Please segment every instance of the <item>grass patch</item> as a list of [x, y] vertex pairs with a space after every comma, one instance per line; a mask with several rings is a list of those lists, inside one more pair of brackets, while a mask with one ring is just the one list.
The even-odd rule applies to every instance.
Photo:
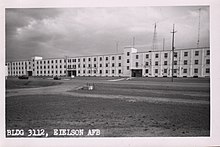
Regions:
[[27, 79], [29, 80], [22, 79], [24, 80], [16, 79], [7, 79], [6, 82], [6, 89], [13, 89], [28, 88], [34, 88], [41, 87], [52, 86], [61, 84], [62, 82], [53, 81], [45, 79]]

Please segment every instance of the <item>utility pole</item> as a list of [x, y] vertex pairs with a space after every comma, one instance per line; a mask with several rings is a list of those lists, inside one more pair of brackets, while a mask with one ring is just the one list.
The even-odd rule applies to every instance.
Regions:
[[157, 22], [155, 22], [154, 27], [153, 41], [152, 44], [152, 51], [155, 51], [157, 48], [157, 30], [156, 32], [157, 26]]
[[198, 37], [197, 44], [197, 48], [199, 48], [200, 38], [200, 18], [201, 8], [199, 8], [199, 16], [198, 29]]
[[175, 35], [174, 34], [178, 31], [175, 31], [175, 24], [173, 24], [173, 31], [171, 32], [172, 34], [172, 83], [173, 81], [174, 67], [174, 47], [175, 49], [174, 44], [175, 38], [174, 40]]

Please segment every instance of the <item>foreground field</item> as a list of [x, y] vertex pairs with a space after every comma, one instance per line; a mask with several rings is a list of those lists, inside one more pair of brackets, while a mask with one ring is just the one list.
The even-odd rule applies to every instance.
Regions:
[[[185, 80], [181, 80], [171, 83], [165, 79], [155, 79], [139, 79], [124, 80], [112, 82], [112, 79], [96, 78], [87, 79], [85, 78], [77, 78], [73, 80], [64, 80], [58, 81], [63, 84], [46, 87], [14, 89], [10, 89], [6, 90], [6, 129], [45, 129], [49, 135], [48, 137], [73, 137], [71, 136], [53, 136], [53, 129], [82, 129], [86, 130], [93, 129], [100, 129], [102, 137], [110, 137], [143, 136], [147, 137], [170, 136], [210, 136], [210, 91], [209, 80], [205, 79], [192, 79], [195, 81]], [[91, 91], [80, 89], [88, 83], [94, 83], [95, 89]], [[49, 80], [47, 82], [54, 82]], [[39, 81], [35, 79], [33, 81]]]

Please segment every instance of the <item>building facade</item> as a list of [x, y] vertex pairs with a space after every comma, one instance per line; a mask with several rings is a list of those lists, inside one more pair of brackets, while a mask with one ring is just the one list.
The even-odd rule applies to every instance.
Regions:
[[[118, 54], [102, 55], [86, 56], [72, 57], [49, 59], [44, 59], [41, 57], [33, 57], [29, 60], [23, 61], [15, 61], [6, 63], [7, 71], [8, 76], [19, 76], [23, 75], [34, 76], [76, 76], [114, 76], [137, 77], [172, 77], [172, 71], [173, 69], [173, 76], [178, 77], [210, 77], [210, 47], [181, 49], [176, 49], [173, 55], [171, 50], [158, 51], [138, 52], [137, 49], [130, 47], [125, 47], [123, 53]], [[172, 69], [172, 56], [174, 56], [173, 66], [174, 68]]]

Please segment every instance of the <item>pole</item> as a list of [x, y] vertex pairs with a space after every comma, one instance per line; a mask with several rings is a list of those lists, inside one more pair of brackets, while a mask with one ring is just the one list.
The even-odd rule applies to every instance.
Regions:
[[174, 50], [175, 46], [174, 48], [174, 42], [175, 40], [174, 39], [175, 35], [174, 34], [178, 31], [175, 31], [175, 24], [173, 24], [173, 31], [171, 32], [172, 34], [172, 83], [173, 81], [174, 67]]

